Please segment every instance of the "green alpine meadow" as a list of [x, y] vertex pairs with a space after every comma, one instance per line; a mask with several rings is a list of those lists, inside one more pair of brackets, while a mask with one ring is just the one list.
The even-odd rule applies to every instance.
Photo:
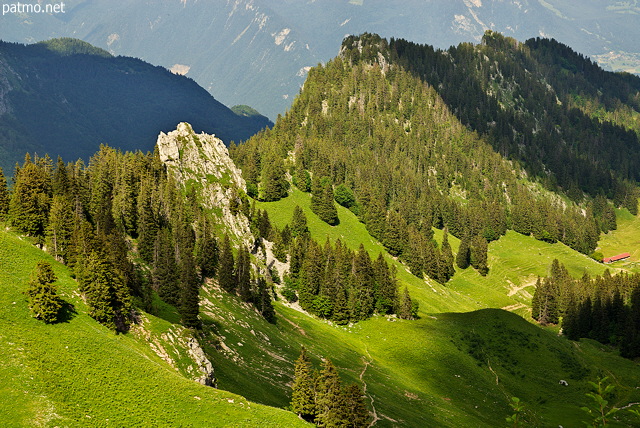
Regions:
[[[3, 426], [88, 427], [295, 427], [631, 427], [640, 425], [640, 186], [640, 77], [626, 72], [611, 72], [557, 40], [539, 37], [521, 41], [487, 29], [477, 43], [464, 42], [448, 49], [370, 33], [346, 36], [333, 59], [310, 68], [292, 106], [272, 123], [248, 104], [226, 109], [186, 77], [67, 38], [27, 46], [0, 42], [0, 315], [0, 422]], [[22, 120], [35, 106], [51, 113], [40, 120]]]

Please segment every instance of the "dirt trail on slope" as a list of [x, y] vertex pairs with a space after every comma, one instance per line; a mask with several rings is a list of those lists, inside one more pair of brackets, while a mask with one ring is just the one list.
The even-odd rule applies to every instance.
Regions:
[[364, 375], [367, 369], [371, 363], [372, 358], [367, 349], [366, 351], [369, 358], [369, 361], [362, 355], [362, 360], [364, 364], [363, 369], [359, 376], [360, 380], [363, 385], [363, 391], [364, 395], [368, 397], [371, 403], [373, 420], [369, 425], [369, 428], [373, 427], [377, 422], [377, 421], [381, 420], [378, 415], [374, 403], [375, 401], [372, 395], [367, 394], [367, 385], [364, 379]]

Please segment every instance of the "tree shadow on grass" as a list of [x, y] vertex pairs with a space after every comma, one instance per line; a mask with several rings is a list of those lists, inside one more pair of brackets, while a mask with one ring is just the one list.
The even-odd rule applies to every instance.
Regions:
[[57, 319], [57, 323], [67, 323], [71, 321], [77, 314], [76, 308], [72, 304], [62, 300], [62, 305], [58, 313]]

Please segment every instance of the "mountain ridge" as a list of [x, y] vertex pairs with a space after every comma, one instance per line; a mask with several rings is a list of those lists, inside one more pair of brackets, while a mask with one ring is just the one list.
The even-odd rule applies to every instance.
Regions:
[[89, 158], [102, 142], [127, 150], [152, 150], [159, 130], [169, 131], [184, 120], [190, 121], [197, 130], [217, 134], [229, 144], [231, 140], [242, 141], [271, 122], [258, 116], [239, 116], [216, 100], [190, 78], [176, 75], [161, 67], [154, 66], [135, 58], [115, 57], [105, 51], [78, 40], [66, 38], [28, 46], [1, 42], [0, 47], [0, 131], [3, 138], [0, 145], [5, 155], [0, 165], [8, 175], [27, 151], [61, 155], [65, 161]]

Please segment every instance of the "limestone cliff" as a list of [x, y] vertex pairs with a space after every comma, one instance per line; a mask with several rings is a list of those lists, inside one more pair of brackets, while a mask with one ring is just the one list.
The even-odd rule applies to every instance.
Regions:
[[162, 133], [158, 136], [157, 144], [161, 161], [166, 165], [169, 171], [183, 188], [195, 188], [200, 202], [204, 208], [216, 213], [228, 230], [240, 240], [248, 245], [253, 242], [247, 218], [243, 214], [234, 215], [230, 210], [232, 198], [237, 198], [239, 194], [246, 194], [246, 184], [241, 175], [241, 171], [235, 165], [229, 156], [227, 148], [222, 141], [214, 136], [203, 133], [197, 135], [188, 123], [183, 122], [178, 125], [177, 129], [166, 134]]

